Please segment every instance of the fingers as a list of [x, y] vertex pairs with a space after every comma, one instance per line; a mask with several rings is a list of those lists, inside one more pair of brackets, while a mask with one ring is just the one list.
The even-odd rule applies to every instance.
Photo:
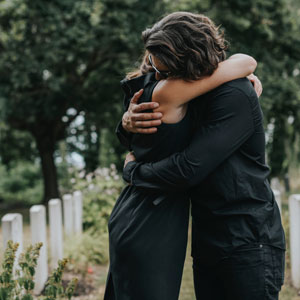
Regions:
[[137, 104], [138, 100], [142, 94], [143, 93], [143, 89], [141, 89], [137, 92], [136, 92], [130, 101], [131, 103], [136, 104]]
[[255, 80], [256, 82], [257, 78], [253, 73], [247, 76], [248, 80], [252, 83], [253, 87], [255, 84]]
[[258, 97], [261, 95], [263, 90], [262, 85], [260, 85], [258, 91], [257, 95], [258, 93]]
[[161, 120], [154, 120], [150, 121], [137, 121], [133, 124], [137, 127], [141, 127], [143, 128], [148, 127], [152, 127], [161, 125]]
[[135, 114], [136, 113], [146, 110], [151, 110], [159, 107], [159, 104], [156, 102], [147, 102], [145, 103], [141, 103], [135, 106], [132, 110]]
[[130, 105], [128, 109], [128, 112], [124, 114], [122, 120], [122, 124], [125, 130], [132, 132], [146, 134], [151, 134], [157, 132], [157, 128], [155, 126], [161, 125], [161, 118], [163, 117], [162, 113], [158, 112], [143, 113], [143, 111], [152, 110], [159, 107], [159, 103], [155, 102], [148, 102], [137, 104], [139, 99], [143, 92], [143, 89], [142, 89], [135, 93], [130, 102]]
[[253, 74], [250, 75], [246, 77], [249, 79], [253, 86], [258, 97], [260, 97], [260, 94], [261, 96], [263, 90], [262, 85], [258, 77]]
[[157, 128], [153, 127], [151, 128], [138, 128], [136, 129], [137, 133], [148, 134], [152, 134], [156, 132], [157, 132]]
[[253, 79], [254, 74], [253, 73], [247, 76], [247, 77], [251, 82], [251, 79]]
[[146, 121], [160, 119], [162, 118], [162, 113], [158, 113], [160, 112], [156, 113], [142, 113], [132, 114], [131, 119], [131, 121]]
[[257, 87], [255, 89], [256, 92], [258, 97], [260, 97], [261, 93], [262, 95], [262, 90], [263, 90], [261, 85], [257, 85]]
[[254, 87], [258, 96], [259, 97], [262, 93], [262, 85], [259, 79], [256, 77], [256, 79], [254, 83]]

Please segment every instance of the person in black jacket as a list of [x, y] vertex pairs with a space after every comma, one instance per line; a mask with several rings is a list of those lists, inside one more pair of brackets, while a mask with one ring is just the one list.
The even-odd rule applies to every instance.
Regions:
[[[265, 135], [263, 125], [263, 117], [258, 98], [250, 82], [245, 78], [226, 83], [192, 102], [189, 107], [195, 114], [196, 123], [191, 143], [184, 150], [159, 161], [146, 163], [136, 162], [134, 153], [128, 153], [122, 177], [133, 186], [154, 190], [174, 192], [191, 191], [192, 211], [192, 249], [195, 293], [198, 299], [217, 300], [250, 300], [277, 299], [284, 277], [285, 238], [279, 210], [268, 181], [269, 169], [265, 161]], [[123, 125], [119, 126], [117, 132], [121, 139], [130, 139], [130, 135], [126, 131], [136, 132], [140, 128], [145, 129], [145, 112], [141, 121], [136, 122], [136, 111], [140, 111], [137, 104], [134, 112], [129, 110], [123, 117]], [[154, 121], [152, 116], [146, 127], [150, 128]]]
[[[154, 116], [163, 112], [162, 123], [156, 133], [151, 135], [136, 134], [130, 135], [122, 140], [135, 155], [138, 162], [155, 162], [182, 150], [190, 144], [195, 119], [192, 110], [188, 108], [188, 101], [230, 80], [243, 77], [253, 72], [256, 66], [256, 60], [246, 55], [235, 55], [225, 60], [224, 41], [217, 27], [206, 16], [179, 12], [167, 16], [152, 27], [143, 32], [143, 36], [146, 50], [143, 63], [137, 73], [121, 82], [125, 94], [124, 101], [125, 109], [129, 106], [131, 97], [142, 102], [139, 107], [145, 109], [153, 106], [152, 99], [159, 101], [159, 112], [150, 113]], [[176, 192], [165, 190], [153, 190], [128, 184], [117, 199], [108, 223], [109, 235], [110, 265], [104, 299], [156, 300], [178, 300], [187, 241], [190, 199], [186, 191]], [[167, 75], [170, 79], [159, 80]]]

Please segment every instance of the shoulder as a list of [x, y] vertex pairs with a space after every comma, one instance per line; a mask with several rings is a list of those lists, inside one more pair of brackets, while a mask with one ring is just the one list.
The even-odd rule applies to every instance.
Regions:
[[155, 82], [155, 73], [151, 72], [131, 79], [125, 78], [120, 81], [121, 86], [126, 96], [131, 97], [133, 96], [133, 94], [143, 88], [144, 88], [151, 83]]
[[243, 78], [228, 82], [220, 86], [212, 91], [206, 95], [205, 100], [207, 104], [207, 112], [211, 112], [220, 115], [228, 113], [242, 116], [251, 115], [255, 106], [257, 105], [258, 99], [256, 94], [250, 82], [247, 78]]
[[191, 100], [188, 95], [187, 91], [190, 91], [190, 85], [193, 84], [182, 79], [175, 78], [175, 79], [160, 80], [156, 86], [155, 87], [153, 93], [153, 101], [158, 102], [162, 104], [170, 105], [175, 107], [179, 106], [183, 104], [189, 100]]
[[249, 99], [254, 99], [258, 100], [257, 95], [250, 81], [246, 78], [239, 78], [241, 79], [236, 79], [225, 83], [214, 90], [212, 91], [210, 96], [216, 96], [214, 97], [224, 94], [229, 94], [248, 98]]

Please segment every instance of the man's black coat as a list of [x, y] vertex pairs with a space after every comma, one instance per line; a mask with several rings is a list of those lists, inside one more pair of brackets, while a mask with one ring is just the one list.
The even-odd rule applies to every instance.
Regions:
[[[285, 239], [278, 207], [268, 181], [269, 169], [265, 161], [265, 135], [263, 125], [263, 117], [257, 96], [250, 82], [245, 78], [226, 83], [209, 93], [192, 101], [189, 106], [195, 115], [196, 127], [191, 143], [183, 152], [177, 153], [163, 160], [153, 163], [144, 163], [130, 162], [124, 170], [124, 179], [136, 186], [154, 189], [174, 191], [187, 189], [191, 191], [193, 225], [192, 232], [192, 255], [207, 264], [214, 264], [241, 246], [265, 244], [285, 250]], [[117, 132], [121, 139], [124, 138], [124, 130], [119, 126]]]

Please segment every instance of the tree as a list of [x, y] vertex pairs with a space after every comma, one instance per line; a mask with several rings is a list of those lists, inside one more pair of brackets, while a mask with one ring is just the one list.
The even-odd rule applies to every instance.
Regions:
[[[53, 156], [58, 141], [66, 138], [66, 130], [81, 112], [86, 112], [87, 119], [85, 125], [89, 136], [95, 131], [98, 139], [99, 129], [102, 125], [111, 128], [116, 121], [115, 117], [121, 114], [121, 93], [118, 82], [124, 75], [126, 67], [132, 65], [141, 49], [140, 32], [160, 10], [160, 1], [124, 0], [123, 1], [93, 0], [82, 1], [76, 0], [58, 0], [42, 2], [37, 0], [5, 0], [0, 2], [0, 106], [2, 110], [1, 119], [13, 128], [29, 132], [33, 136], [40, 156], [44, 181], [44, 201], [59, 196], [56, 167]], [[93, 152], [99, 151], [97, 147], [86, 147]], [[97, 163], [93, 162], [90, 168], [94, 168]]]
[[[131, 70], [137, 67], [144, 48], [141, 38], [141, 33], [146, 27], [150, 26], [158, 20], [165, 11], [165, 5], [163, 1], [157, 0], [101, 0], [102, 5], [101, 38], [102, 47], [107, 48], [110, 54], [105, 61], [92, 75], [88, 92], [89, 99], [85, 107], [84, 123], [70, 132], [73, 138], [69, 140], [69, 148], [81, 154], [85, 160], [86, 168], [86, 172], [90, 172], [96, 169], [100, 164], [109, 166], [109, 162], [116, 163], [120, 170], [124, 163], [121, 158], [124, 152], [124, 148], [120, 145], [114, 134], [115, 128], [122, 115], [122, 105], [123, 93], [120, 87], [120, 80], [124, 78], [127, 71]], [[99, 152], [104, 140], [106, 148], [101, 152], [105, 152], [110, 150], [115, 152], [114, 159], [110, 161], [110, 156], [104, 156], [105, 161], [99, 161]]]
[[105, 59], [105, 54], [99, 47], [98, 37], [99, 31], [97, 27], [101, 10], [100, 3], [95, 1], [56, 1], [46, 2], [22, 0], [2, 1], [0, 12], [0, 28], [1, 32], [0, 43], [0, 63], [1, 67], [0, 94], [2, 105], [4, 109], [3, 118], [14, 128], [30, 132], [34, 138], [40, 155], [44, 180], [44, 188], [45, 200], [59, 196], [56, 170], [53, 155], [57, 141], [64, 138], [66, 128], [76, 116], [67, 116], [68, 108], [73, 107], [77, 113], [82, 110], [86, 99], [85, 90], [85, 85], [89, 76]]
[[295, 0], [255, 0], [251, 1], [239, 0], [200, 0], [181, 0], [170, 3], [173, 10], [180, 9], [194, 11], [200, 11], [206, 14], [214, 20], [216, 24], [220, 24], [225, 31], [227, 39], [230, 43], [230, 53], [244, 52], [254, 56], [258, 62], [257, 74], [263, 83], [264, 91], [260, 101], [266, 118], [266, 123], [272, 123], [274, 128], [268, 141], [269, 157], [273, 175], [282, 175], [287, 171], [289, 164], [289, 149], [299, 131], [300, 115], [300, 90], [299, 86], [300, 54], [299, 18], [300, 12], [299, 2]]

